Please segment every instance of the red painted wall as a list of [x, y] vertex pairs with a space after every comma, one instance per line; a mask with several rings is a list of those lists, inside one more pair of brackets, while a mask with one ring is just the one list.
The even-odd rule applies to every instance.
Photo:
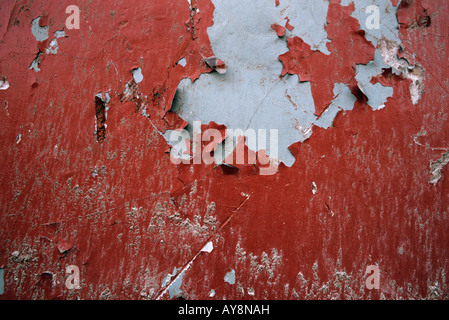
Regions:
[[[213, 24], [214, 7], [209, 0], [192, 1], [201, 11], [191, 14], [188, 1], [76, 1], [81, 11], [80, 30], [65, 28], [66, 9], [73, 1], [32, 1], [19, 0], [0, 3], [0, 77], [9, 82], [9, 88], [0, 91], [0, 266], [4, 271], [4, 292], [0, 299], [170, 299], [162, 280], [176, 268], [182, 275], [179, 297], [190, 299], [381, 299], [448, 299], [449, 235], [449, 174], [447, 166], [442, 166], [442, 177], [436, 184], [430, 183], [432, 165], [449, 149], [448, 58], [449, 6], [447, 1], [408, 0], [401, 3], [398, 13], [405, 57], [425, 68], [425, 90], [417, 106], [411, 103], [409, 91], [410, 81], [386, 71], [377, 81], [394, 87], [394, 96], [388, 99], [386, 108], [373, 112], [360, 92], [353, 111], [338, 114], [333, 126], [326, 130], [315, 127], [313, 137], [290, 147], [297, 161], [291, 168], [281, 165], [276, 175], [260, 176], [255, 166], [243, 166], [236, 172], [212, 165], [175, 165], [170, 162], [169, 147], [159, 132], [184, 126], [183, 120], [169, 110], [179, 82], [186, 77], [197, 78], [201, 73], [212, 72], [203, 59], [214, 55], [206, 29]], [[98, 143], [95, 128], [96, 103], [95, 94], [109, 92], [105, 140]], [[335, 14], [327, 18], [344, 38], [363, 37], [344, 23], [343, 16], [350, 16], [336, 1], [331, 1]], [[326, 75], [315, 72], [324, 61], [310, 58], [310, 76], [322, 99], [329, 101]], [[66, 266], [79, 266], [81, 289], [69, 290], [66, 286]], [[380, 272], [380, 289], [369, 290], [365, 284], [367, 266], [378, 265]], [[40, 16], [40, 25], [49, 27], [49, 39], [39, 43], [30, 31], [31, 21]], [[332, 42], [336, 49], [329, 59], [351, 59], [361, 51], [347, 57], [345, 40]], [[130, 95], [123, 94], [135, 68], [141, 68], [145, 80], [133, 87]], [[45, 53], [56, 31], [65, 29], [66, 38], [58, 38], [58, 54]], [[352, 70], [336, 68], [333, 77], [351, 77]], [[41, 50], [39, 73], [28, 68]], [[235, 269], [235, 285], [224, 281], [226, 274]], [[184, 56], [190, 61], [185, 68], [176, 63]], [[199, 252], [211, 240], [213, 252]], [[431, 24], [419, 24], [425, 14], [431, 17]], [[145, 107], [150, 119], [140, 114]], [[313, 194], [312, 183], [319, 189]], [[172, 277], [173, 285], [181, 278]]]

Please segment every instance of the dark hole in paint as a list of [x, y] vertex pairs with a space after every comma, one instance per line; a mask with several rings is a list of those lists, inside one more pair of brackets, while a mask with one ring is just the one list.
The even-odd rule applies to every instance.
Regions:
[[355, 33], [362, 37], [365, 37], [366, 34], [365, 30], [361, 29], [355, 32]]
[[399, 9], [404, 8], [406, 8], [410, 6], [410, 2], [412, 1], [409, 0], [405, 0], [401, 1], [399, 5]]
[[182, 102], [182, 98], [180, 92], [181, 91], [177, 89], [173, 98], [172, 104], [170, 109], [169, 111], [171, 112], [178, 113], [181, 107]]
[[95, 98], [96, 126], [97, 143], [98, 142], [103, 142], [106, 138], [106, 104], [104, 100], [97, 96]]
[[225, 164], [221, 164], [220, 166], [222, 170], [224, 175], [238, 175], [239, 171], [240, 171], [239, 168], [235, 167], [231, 165]]
[[368, 102], [368, 98], [362, 91], [358, 86], [352, 86], [350, 89], [352, 94], [356, 97], [357, 101], [360, 103], [366, 104]]
[[422, 17], [419, 22], [419, 26], [422, 27], [430, 27], [431, 25], [431, 17], [427, 15], [426, 15]]
[[50, 296], [49, 296], [52, 290], [52, 288], [53, 274], [47, 271], [45, 271], [40, 275], [39, 280], [35, 287], [36, 289], [38, 288], [44, 293], [46, 298], [50, 298]]

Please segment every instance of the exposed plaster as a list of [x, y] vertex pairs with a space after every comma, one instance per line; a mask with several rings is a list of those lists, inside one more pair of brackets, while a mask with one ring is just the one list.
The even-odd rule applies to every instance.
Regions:
[[410, 88], [410, 92], [411, 100], [414, 105], [417, 105], [420, 100], [424, 90], [425, 71], [423, 67], [417, 63], [414, 65], [410, 65], [407, 60], [398, 58], [398, 46], [396, 42], [389, 40], [384, 37], [382, 37], [379, 42], [379, 49], [382, 55], [384, 62], [393, 69], [393, 72], [397, 74], [402, 74], [403, 77], [411, 81]]
[[233, 269], [225, 275], [224, 280], [226, 282], [232, 285], [234, 285], [236, 280], [236, 273], [234, 269]]
[[49, 30], [49, 28], [50, 27], [46, 26], [41, 27], [39, 23], [39, 22], [41, 18], [40, 16], [32, 21], [31, 27], [31, 31], [36, 40], [40, 42], [47, 40], [49, 36], [48, 34]]
[[4, 293], [4, 269], [2, 268], [0, 268], [0, 295], [3, 295]]
[[[309, 82], [299, 82], [297, 76], [287, 76], [279, 78], [282, 68], [278, 56], [287, 50], [285, 40], [277, 39], [275, 32], [270, 27], [274, 21], [285, 22], [280, 10], [269, 0], [259, 1], [252, 5], [247, 5], [245, 1], [237, 3], [220, 0], [215, 0], [214, 25], [208, 29], [209, 35], [215, 55], [226, 63], [228, 71], [225, 75], [213, 74], [203, 74], [194, 83], [189, 79], [183, 80], [178, 87], [181, 98], [175, 102], [173, 107], [183, 119], [192, 124], [195, 120], [205, 123], [212, 121], [225, 125], [230, 129], [266, 129], [279, 129], [279, 158], [290, 167], [295, 161], [288, 148], [293, 143], [307, 139], [309, 135], [297, 130], [299, 121], [301, 127], [310, 127], [317, 118], [314, 114], [314, 104]], [[299, 16], [305, 19], [311, 11], [316, 10], [319, 2], [322, 7], [328, 2], [319, 1], [315, 2], [302, 2]], [[310, 43], [319, 46], [323, 39], [309, 38]], [[229, 12], [235, 19], [224, 19], [222, 12]], [[295, 33], [309, 29], [300, 27], [294, 29]], [[296, 101], [296, 111], [289, 101]], [[270, 145], [267, 144], [267, 154], [270, 155]], [[228, 30], [240, 30], [230, 34]], [[324, 13], [323, 28], [324, 28], [326, 9]], [[287, 89], [289, 97], [283, 95]], [[295, 6], [293, 2], [289, 6]]]
[[41, 61], [41, 57], [43, 54], [43, 52], [39, 51], [36, 56], [34, 60], [32, 62], [28, 69], [32, 69], [36, 72], [40, 72], [40, 70], [39, 65]]
[[1, 78], [0, 79], [0, 90], [7, 90], [10, 86], [9, 82], [7, 81], [5, 77]]
[[[207, 124], [211, 121], [224, 124], [229, 128], [257, 129], [261, 128], [266, 129], [279, 128], [279, 160], [290, 167], [295, 161], [288, 148], [295, 142], [307, 140], [311, 135], [314, 125], [326, 128], [332, 126], [333, 120], [340, 110], [352, 110], [356, 99], [347, 85], [343, 83], [334, 83], [334, 98], [322, 114], [314, 115], [315, 105], [309, 82], [299, 82], [296, 75], [279, 78], [281, 64], [277, 58], [285, 49], [284, 34], [288, 37], [298, 36], [314, 50], [330, 55], [326, 45], [330, 42], [325, 27], [329, 1], [305, 1], [295, 2], [283, 1], [279, 7], [267, 0], [258, 2], [257, 5], [235, 4], [220, 0], [215, 0], [214, 25], [208, 29], [214, 52], [217, 57], [224, 60], [229, 69], [226, 75], [203, 74], [194, 83], [189, 79], [183, 80], [178, 87], [181, 98], [174, 101], [173, 109], [187, 122], [200, 121]], [[375, 45], [381, 47], [375, 51], [374, 59], [367, 64], [357, 64], [356, 69], [356, 79], [360, 89], [368, 98], [368, 104], [375, 110], [384, 109], [388, 98], [393, 96], [393, 88], [384, 86], [380, 83], [371, 84], [373, 78], [382, 74], [383, 69], [391, 68], [393, 64], [391, 60], [384, 61], [385, 50], [383, 50], [386, 37], [398, 48], [400, 41], [398, 35], [397, 9], [387, 0], [376, 2], [382, 9], [382, 28], [378, 30], [366, 28], [365, 21], [367, 16], [364, 10], [372, 1], [369, 0], [355, 3], [356, 9], [352, 15], [360, 21], [360, 28], [366, 32], [365, 37]], [[414, 79], [411, 88], [414, 103], [416, 100], [416, 85], [421, 85], [420, 79]], [[224, 15], [219, 12], [231, 12], [233, 20], [221, 20]], [[229, 30], [240, 30], [234, 33], [227, 36]], [[349, 5], [350, 1], [343, 1], [343, 5]], [[267, 146], [267, 154], [270, 155], [270, 146]], [[271, 28], [280, 38], [276, 39]], [[179, 150], [174, 150], [174, 155], [179, 154]], [[226, 155], [231, 154], [232, 150], [227, 150]], [[261, 151], [258, 145], [254, 151]], [[183, 150], [181, 157], [186, 157]], [[313, 25], [314, 33], [310, 32]]]
[[443, 154], [442, 158], [434, 162], [430, 165], [431, 173], [431, 177], [429, 183], [436, 185], [442, 178], [442, 172], [445, 167], [449, 164], [449, 149], [447, 152]]
[[[424, 68], [418, 64], [412, 66], [404, 59], [398, 58], [398, 51], [400, 50], [401, 42], [399, 35], [399, 24], [397, 14], [400, 0], [395, 7], [390, 0], [343, 0], [342, 4], [346, 6], [353, 2], [355, 9], [352, 14], [359, 22], [361, 30], [365, 31], [365, 38], [371, 42], [377, 48], [374, 61], [365, 66], [361, 65], [357, 65], [358, 78], [369, 99], [368, 104], [376, 110], [384, 107], [387, 98], [393, 96], [393, 89], [384, 87], [379, 82], [374, 85], [369, 82], [372, 78], [381, 74], [383, 69], [392, 68], [394, 73], [412, 81], [410, 88], [410, 92], [411, 100], [414, 105], [418, 104], [424, 89]], [[371, 5], [376, 5], [380, 10], [380, 21], [379, 28], [369, 28], [366, 22], [369, 15], [365, 10]]]

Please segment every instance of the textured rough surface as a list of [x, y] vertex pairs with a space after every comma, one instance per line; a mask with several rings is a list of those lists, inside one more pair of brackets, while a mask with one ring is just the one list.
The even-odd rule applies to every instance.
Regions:
[[[315, 1], [257, 0], [89, 1], [1, 1], [0, 5], [0, 244], [0, 299], [449, 299], [449, 242], [448, 101], [449, 3], [445, 0], [319, 0]], [[254, 161], [242, 165], [173, 163], [170, 154], [190, 159], [192, 150], [174, 150], [168, 134], [187, 128], [186, 145], [195, 137], [194, 121], [202, 121], [201, 129], [279, 129], [279, 158], [273, 175], [260, 175], [261, 161], [270, 148], [245, 146]], [[380, 268], [380, 289], [367, 289], [365, 269], [372, 264]], [[78, 5], [81, 15], [79, 30], [66, 28], [67, 6]], [[366, 28], [367, 6], [376, 4], [380, 10], [380, 29]], [[66, 266], [79, 267], [80, 289], [67, 288]]]

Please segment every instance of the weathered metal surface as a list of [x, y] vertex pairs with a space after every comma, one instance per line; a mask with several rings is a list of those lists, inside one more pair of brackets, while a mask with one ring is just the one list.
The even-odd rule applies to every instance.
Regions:
[[[384, 299], [448, 299], [449, 285], [446, 273], [449, 266], [448, 97], [449, 5], [446, 0], [312, 1], [269, 0], [77, 1], [16, 1], [0, 2], [0, 127], [1, 155], [0, 299]], [[249, 153], [244, 164], [228, 162], [238, 149], [229, 149], [232, 137], [223, 135], [211, 145], [195, 138], [211, 128], [223, 134], [228, 129], [278, 130], [278, 156], [271, 143], [254, 145], [235, 134], [236, 143]], [[68, 28], [66, 10], [71, 5], [80, 9], [79, 28]], [[380, 9], [380, 28], [367, 28], [370, 4]], [[379, 289], [366, 287], [369, 266], [380, 269]], [[215, 152], [210, 163], [194, 161], [198, 149]], [[185, 129], [180, 150], [170, 139], [170, 134]]]

